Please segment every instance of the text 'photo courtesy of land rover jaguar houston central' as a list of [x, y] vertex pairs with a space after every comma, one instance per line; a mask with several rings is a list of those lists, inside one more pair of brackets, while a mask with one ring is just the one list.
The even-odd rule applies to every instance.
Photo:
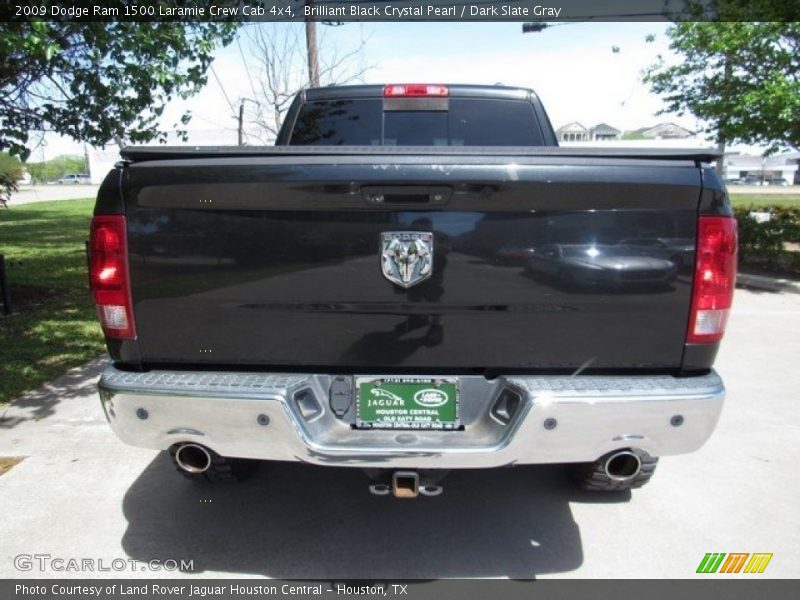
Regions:
[[364, 469], [371, 493], [408, 497], [440, 494], [447, 470], [547, 463], [565, 463], [581, 486], [596, 490], [625, 490], [648, 482], [660, 456], [693, 452], [711, 436], [723, 406], [724, 386], [712, 366], [724, 332], [736, 278], [736, 226], [724, 186], [710, 165], [718, 156], [712, 151], [559, 148], [544, 108], [531, 90], [498, 86], [401, 84], [312, 88], [296, 97], [274, 147], [130, 147], [99, 189], [89, 247], [92, 288], [112, 361], [99, 383], [105, 413], [116, 434], [128, 444], [169, 451], [182, 474], [200, 480], [241, 479], [259, 461], [292, 461]]

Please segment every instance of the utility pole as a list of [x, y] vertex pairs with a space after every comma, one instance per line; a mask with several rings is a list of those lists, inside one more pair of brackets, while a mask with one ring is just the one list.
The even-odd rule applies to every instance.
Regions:
[[89, 174], [90, 180], [92, 176], [90, 158], [88, 144], [84, 142], [84, 166], [83, 173]]
[[244, 143], [243, 117], [244, 115], [244, 103], [247, 101], [254, 103], [257, 107], [261, 105], [258, 101], [248, 98], [241, 98], [238, 113], [238, 117], [234, 117], [238, 122], [238, 145], [243, 147]]
[[238, 146], [243, 146], [243, 121], [244, 105], [245, 99], [241, 99], [238, 114]]
[[[717, 124], [717, 149], [721, 156], [716, 163], [716, 170], [721, 179], [725, 179], [725, 154], [727, 141], [727, 119], [722, 116]], [[727, 94], [729, 89], [732, 85], [733, 56], [726, 52], [725, 55], [725, 62], [723, 71], [724, 77], [723, 81], [724, 89], [724, 94]]]
[[[308, 64], [309, 82], [310, 87], [320, 87], [319, 72], [319, 62], [317, 44], [316, 23], [313, 19], [313, 16], [308, 16], [305, 21], [306, 37]], [[313, 7], [313, 0], [306, 0], [306, 6]]]

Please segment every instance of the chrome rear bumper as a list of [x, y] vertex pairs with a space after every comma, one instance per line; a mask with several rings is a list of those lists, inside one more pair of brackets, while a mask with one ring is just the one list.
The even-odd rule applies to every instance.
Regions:
[[481, 468], [515, 464], [587, 462], [619, 448], [639, 448], [655, 456], [686, 453], [698, 449], [711, 435], [723, 406], [724, 386], [715, 371], [699, 377], [643, 376], [508, 376], [488, 380], [481, 376], [459, 376], [461, 431], [354, 429], [353, 409], [337, 418], [329, 402], [332, 375], [172, 371], [126, 372], [109, 365], [98, 384], [105, 413], [116, 434], [127, 444], [163, 450], [178, 442], [197, 442], [227, 457], [306, 462], [321, 465], [420, 469]]

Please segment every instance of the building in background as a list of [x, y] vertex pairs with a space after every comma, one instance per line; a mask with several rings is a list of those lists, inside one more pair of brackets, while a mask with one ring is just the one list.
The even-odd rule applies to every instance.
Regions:
[[694, 137], [697, 133], [671, 122], [665, 122], [654, 126], [641, 128], [630, 132], [634, 138], [639, 137], [642, 139], [658, 140], [667, 139], [686, 139]]
[[[228, 129], [197, 129], [187, 131], [188, 137], [185, 141], [175, 133], [169, 133], [164, 145], [177, 146], [227, 146], [236, 145], [238, 141], [238, 134], [235, 128]], [[121, 158], [118, 147], [112, 143], [104, 148], [86, 147], [86, 157], [91, 183], [100, 185], [108, 173]], [[146, 145], [158, 145], [158, 142], [151, 142]]]
[[590, 131], [580, 123], [576, 122], [571, 122], [557, 129], [556, 132], [557, 138], [559, 142], [581, 142], [590, 141]]
[[556, 135], [559, 142], [582, 142], [597, 141], [616, 140], [622, 137], [621, 131], [607, 124], [603, 123], [598, 124], [588, 129], [579, 122], [571, 122], [561, 127], [556, 130]]
[[555, 130], [559, 142], [578, 142], [628, 140], [671, 140], [692, 139], [698, 136], [695, 132], [671, 122], [660, 123], [654, 126], [644, 127], [630, 131], [624, 132], [606, 123], [600, 123], [590, 128], [584, 127], [580, 122], [571, 122]]
[[792, 151], [765, 157], [759, 154], [754, 154], [737, 151], [726, 152], [725, 159], [725, 178], [729, 181], [735, 181], [758, 185], [763, 184], [771, 184], [800, 185], [800, 173], [798, 169], [800, 162], [800, 152]]
[[622, 139], [622, 131], [611, 126], [605, 123], [599, 123], [590, 129], [590, 139], [596, 141], [609, 141]]
[[594, 146], [598, 143], [604, 147], [633, 148], [706, 148], [713, 145], [702, 136], [688, 129], [671, 122], [661, 123], [657, 125], [624, 132], [606, 123], [599, 123], [590, 128], [584, 127], [580, 122], [571, 122], [555, 130], [559, 142], [566, 146]]
[[[556, 130], [559, 143], [566, 147], [593, 147], [643, 149], [675, 149], [688, 150], [712, 148], [716, 145], [702, 135], [673, 123], [663, 123], [650, 127], [641, 128], [623, 133], [605, 123], [601, 123], [591, 128], [586, 128], [577, 122], [571, 122]], [[766, 157], [762, 155], [763, 149], [756, 146], [745, 146], [738, 145], [728, 147], [724, 156], [724, 176], [727, 182], [754, 184], [800, 185], [800, 151], [788, 151]]]
[[117, 146], [110, 145], [104, 149], [100, 148], [88, 147], [86, 151], [86, 162], [89, 176], [91, 184], [100, 184], [105, 178], [108, 173], [121, 158]]

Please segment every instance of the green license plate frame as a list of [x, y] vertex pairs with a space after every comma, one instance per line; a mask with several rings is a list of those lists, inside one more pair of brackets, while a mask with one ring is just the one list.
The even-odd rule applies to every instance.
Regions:
[[460, 428], [460, 406], [459, 381], [455, 378], [413, 377], [390, 377], [358, 376], [356, 380], [356, 427], [367, 429], [391, 429], [456, 430]]

